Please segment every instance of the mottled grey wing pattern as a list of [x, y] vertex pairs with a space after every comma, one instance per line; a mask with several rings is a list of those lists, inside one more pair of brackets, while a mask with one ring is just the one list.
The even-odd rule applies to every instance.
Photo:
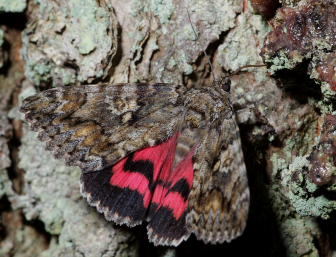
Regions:
[[40, 140], [46, 141], [46, 148], [54, 153], [56, 157], [65, 159], [68, 165], [78, 166], [85, 171], [92, 171], [99, 170], [116, 162], [136, 150], [146, 147], [155, 145], [169, 138], [176, 130], [181, 121], [183, 106], [179, 101], [183, 90], [178, 86], [160, 83], [162, 84], [114, 84], [85, 85], [68, 87], [63, 86], [47, 90], [24, 100], [21, 111], [25, 113], [26, 120], [30, 123], [33, 130], [39, 132], [38, 136]]
[[239, 131], [235, 118], [230, 105], [228, 93], [221, 91], [217, 91], [213, 88], [203, 94], [202, 99], [199, 98], [200, 92], [189, 97], [187, 108], [195, 111], [204, 118], [202, 126], [206, 132], [202, 138], [193, 159], [195, 172], [193, 186], [189, 196], [189, 210], [186, 218], [189, 231], [193, 232], [199, 240], [203, 240], [206, 243], [217, 243], [228, 242], [237, 237], [244, 231], [248, 214], [249, 204], [249, 191], [245, 165], [242, 152]]

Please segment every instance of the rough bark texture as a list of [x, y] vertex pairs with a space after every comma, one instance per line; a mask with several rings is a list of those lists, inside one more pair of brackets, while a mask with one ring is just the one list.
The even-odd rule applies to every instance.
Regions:
[[[36, 138], [36, 134], [29, 131], [18, 110], [22, 99], [40, 90], [62, 84], [70, 85], [104, 81], [117, 82], [172, 82], [191, 87], [200, 87], [213, 81], [209, 64], [210, 60], [215, 77], [219, 78], [246, 65], [263, 63], [260, 53], [268, 33], [272, 30], [290, 34], [291, 22], [288, 13], [297, 15], [303, 10], [307, 10], [319, 1], [281, 1], [283, 5], [269, 26], [265, 19], [240, 0], [205, 1], [201, 0], [157, 0], [151, 1], [129, 0], [32, 0], [27, 3], [22, 0], [0, 0], [0, 171], [0, 256], [85, 256], [195, 256], [200, 254], [218, 256], [246, 256], [246, 252], [253, 256], [336, 256], [335, 229], [335, 147], [335, 95], [334, 91], [335, 41], [317, 41], [324, 47], [310, 48], [306, 44], [303, 55], [292, 45], [278, 49], [277, 33], [268, 35], [263, 53], [265, 60], [271, 67], [269, 71], [264, 67], [249, 68], [232, 76], [231, 95], [241, 132], [252, 197], [249, 220], [245, 233], [230, 244], [206, 245], [191, 238], [177, 248], [154, 247], [147, 242], [145, 229], [141, 227], [132, 229], [117, 226], [108, 222], [82, 199], [79, 192], [80, 169], [65, 166], [64, 162], [54, 159]], [[335, 18], [325, 26], [336, 25]], [[308, 77], [321, 81], [321, 87]], [[322, 8], [319, 12], [321, 18], [326, 10]], [[315, 37], [298, 40], [314, 41]], [[325, 1], [335, 6], [335, 1]], [[305, 65], [312, 59], [310, 66]]]

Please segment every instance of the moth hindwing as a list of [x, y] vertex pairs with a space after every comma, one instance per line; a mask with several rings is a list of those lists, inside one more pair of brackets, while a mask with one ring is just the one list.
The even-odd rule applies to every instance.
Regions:
[[249, 193], [238, 128], [230, 104], [227, 92], [218, 85], [188, 90], [176, 85], [159, 83], [161, 84], [106, 84], [53, 88], [25, 99], [21, 109], [33, 130], [38, 131], [39, 140], [46, 141], [46, 148], [54, 153], [57, 158], [65, 159], [67, 164], [81, 167], [83, 171], [81, 178], [81, 192], [91, 205], [96, 207], [99, 212], [104, 213], [105, 218], [119, 224], [134, 226], [147, 219], [148, 238], [156, 245], [178, 245], [192, 233], [199, 239], [207, 243], [213, 243], [229, 241], [241, 234], [245, 228], [249, 203]]

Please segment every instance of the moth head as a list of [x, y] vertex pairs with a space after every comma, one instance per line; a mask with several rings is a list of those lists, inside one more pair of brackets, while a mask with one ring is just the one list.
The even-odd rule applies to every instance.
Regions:
[[[239, 68], [238, 70], [230, 72], [226, 72], [223, 74], [226, 74], [219, 79], [220, 80], [215, 80], [215, 84], [217, 85], [217, 88], [221, 88], [219, 89], [226, 91], [224, 92], [230, 93], [231, 85], [231, 77], [235, 75], [240, 74], [244, 69], [249, 68], [258, 68], [267, 66], [264, 64], [254, 64], [252, 65], [246, 65]], [[215, 78], [214, 74], [213, 77]]]
[[231, 80], [229, 76], [224, 76], [219, 80], [215, 81], [216, 86], [220, 89], [226, 91], [224, 92], [230, 93], [231, 85]]
[[214, 80], [213, 85], [213, 86], [216, 90], [218, 92], [223, 96], [228, 96], [229, 92], [230, 94], [231, 85], [231, 81], [230, 76], [226, 75], [227, 76], [224, 76], [219, 79]]

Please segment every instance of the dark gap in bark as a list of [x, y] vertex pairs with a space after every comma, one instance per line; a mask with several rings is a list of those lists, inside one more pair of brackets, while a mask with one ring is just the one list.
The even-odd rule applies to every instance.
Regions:
[[120, 63], [122, 59], [124, 52], [123, 54], [122, 41], [122, 36], [123, 36], [122, 32], [122, 28], [118, 23], [117, 30], [117, 35], [119, 35], [117, 38], [117, 46], [118, 46], [116, 50], [115, 56], [113, 56], [112, 60], [112, 64], [107, 76], [106, 76], [105, 80], [107, 83], [112, 76], [113, 76], [115, 69], [114, 67], [117, 67]]
[[15, 135], [15, 131], [13, 128], [13, 136], [10, 138], [8, 142], [9, 154], [11, 161], [11, 165], [7, 168], [8, 174], [9, 179], [13, 182], [13, 189], [16, 193], [21, 194], [23, 189], [24, 177], [24, 171], [18, 167], [19, 157], [18, 158], [19, 149], [20, 145], [21, 147], [21, 142], [20, 138]]
[[251, 139], [250, 135], [253, 129], [257, 125], [244, 125], [240, 126], [242, 144], [249, 182], [251, 196], [250, 205], [250, 211], [246, 231], [243, 235], [246, 237], [246, 242], [242, 242], [240, 245], [249, 246], [245, 248], [248, 249], [246, 253], [258, 256], [286, 256], [285, 246], [283, 244], [274, 211], [272, 206], [268, 188], [267, 188], [270, 184], [266, 171], [267, 162], [265, 154], [271, 143], [268, 140], [268, 134], [273, 132], [271, 131], [267, 132], [263, 137]]
[[[11, 211], [11, 205], [7, 197], [8, 196], [3, 196], [0, 200], [0, 214]], [[7, 231], [5, 226], [6, 225], [2, 223], [4, 222], [0, 222], [0, 242], [5, 239], [7, 235]]]
[[[8, 57], [9, 54], [11, 50], [11, 46], [9, 42], [7, 41], [5, 37], [4, 36], [4, 41], [2, 47], [1, 46], [4, 56], [5, 56], [4, 61], [3, 67], [0, 68], [0, 72], [3, 76], [7, 77], [9, 74], [9, 70], [12, 64], [11, 60]], [[1, 18], [1, 14], [0, 16]]]
[[23, 221], [24, 225], [32, 227], [33, 229], [45, 239], [45, 249], [47, 249], [49, 247], [52, 237], [50, 233], [46, 231], [45, 226], [43, 222], [37, 219], [34, 219], [29, 221], [24, 218], [26, 217], [23, 217]]
[[166, 252], [168, 248], [169, 250], [169, 247], [159, 246], [154, 246], [153, 243], [149, 242], [147, 235], [147, 231], [146, 226], [147, 226], [147, 222], [143, 222], [142, 226], [133, 227], [131, 233], [135, 233], [137, 238], [139, 242], [138, 252], [138, 256], [146, 256], [151, 257], [160, 256], [164, 256], [165, 250]]
[[324, 238], [321, 240], [317, 240], [319, 239], [315, 238], [315, 245], [317, 246], [320, 256], [331, 256], [332, 252], [336, 251], [336, 212], [335, 212], [331, 214], [329, 219], [327, 220], [317, 219], [317, 222], [321, 231], [321, 236]]
[[26, 12], [20, 13], [9, 13], [1, 12], [0, 17], [0, 25], [4, 25], [9, 28], [14, 29], [21, 31], [26, 28], [25, 27], [27, 22], [27, 17], [25, 13]]
[[[328, 200], [332, 201], [336, 201], [336, 192], [328, 190], [327, 187], [332, 186], [330, 185], [327, 185], [320, 187], [313, 193], [313, 197], [315, 198], [319, 196], [323, 196], [327, 198]], [[309, 179], [308, 177], [307, 179]]]
[[309, 62], [305, 61], [295, 67], [294, 69], [290, 70], [285, 69], [277, 72], [275, 77], [279, 79], [281, 82], [279, 86], [284, 89], [285, 92], [300, 103], [305, 105], [308, 101], [308, 98], [312, 97], [318, 100], [322, 99], [322, 95], [320, 85], [317, 85], [314, 80], [310, 78], [307, 74]]

